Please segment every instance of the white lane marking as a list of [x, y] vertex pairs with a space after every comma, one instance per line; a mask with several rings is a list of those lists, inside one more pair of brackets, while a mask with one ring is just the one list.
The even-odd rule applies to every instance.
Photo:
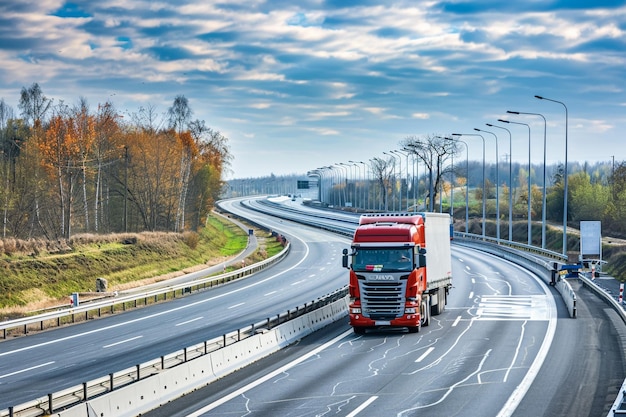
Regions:
[[406, 415], [413, 411], [428, 408], [439, 404], [445, 401], [445, 400], [457, 387], [462, 386], [469, 380], [475, 376], [480, 375], [482, 369], [492, 350], [490, 348], [483, 357], [476, 370], [468, 375], [466, 377], [447, 388], [447, 389], [443, 394], [441, 398], [431, 403], [429, 403], [403, 410], [396, 415]]
[[188, 324], [199, 320], [203, 319], [203, 317], [198, 317], [187, 321], [176, 324], [175, 327]]
[[2, 375], [0, 375], [0, 379], [1, 379], [15, 375], [26, 372], [43, 367], [50, 365], [55, 363], [55, 361], [51, 361], [45, 363], [27, 368], [21, 370], [6, 374]]
[[517, 296], [481, 296], [476, 313], [476, 320], [548, 320], [550, 317], [548, 301], [549, 296], [543, 295], [521, 295]]
[[521, 333], [518, 341], [518, 345], [516, 347], [515, 353], [511, 361], [511, 363], [507, 370], [503, 379], [503, 382], [507, 382], [509, 374], [515, 363], [520, 352], [525, 332], [525, 327], [528, 322], [525, 321], [522, 326], [521, 329]]
[[353, 330], [351, 329], [341, 334], [317, 348], [287, 364], [267, 374], [237, 390], [206, 406], [186, 416], [187, 417], [198, 417], [231, 400], [260, 385], [292, 368], [308, 359], [317, 355], [324, 350], [351, 334], [353, 334]]
[[301, 280], [294, 282], [290, 285], [293, 286], [298, 285], [302, 283], [306, 282], [306, 280]]
[[454, 322], [453, 321], [452, 327], [456, 327], [460, 321], [462, 317], [463, 316], [457, 316], [457, 317]]
[[377, 396], [372, 396], [366, 401], [358, 407], [352, 412], [345, 417], [353, 417], [357, 415], [367, 407], [374, 401], [379, 397]]
[[104, 345], [103, 348], [107, 348], [122, 344], [127, 343], [141, 338], [144, 337], [140, 335], [129, 339], [124, 340], [114, 343], [108, 345]]
[[474, 292], [473, 291], [469, 293], [469, 299], [472, 299], [474, 296]]
[[245, 304], [245, 302], [241, 302], [241, 303], [236, 304], [228, 307], [228, 309], [232, 309], [243, 305]]
[[537, 376], [549, 352], [556, 330], [557, 325], [556, 310], [556, 305], [553, 297], [552, 297], [546, 284], [539, 278], [520, 267], [513, 264], [513, 265], [530, 275], [539, 285], [543, 290], [548, 302], [548, 313], [549, 317], [547, 330], [541, 346], [536, 357], [522, 380], [511, 395], [496, 417], [508, 417], [512, 416]]
[[269, 292], [263, 295], [266, 296], [272, 295], [278, 292], [276, 291], [273, 291]]
[[131, 320], [109, 326], [107, 326], [61, 338], [56, 339], [37, 344], [24, 347], [10, 351], [0, 353], [0, 357], [29, 350], [54, 344], [69, 340], [75, 339], [83, 336], [87, 336], [105, 331], [128, 325], [140, 322], [164, 315], [173, 313], [200, 305], [255, 287], [279, 277], [299, 267], [299, 265], [305, 261], [310, 251], [309, 246], [302, 240], [295, 237], [293, 238], [300, 240], [305, 247], [305, 253], [301, 260], [292, 267], [254, 283], [211, 297], [192, 303], [187, 304], [172, 309], [149, 315], [144, 316]]
[[428, 364], [420, 368], [410, 372], [406, 375], [413, 375], [424, 370], [432, 368], [437, 365], [451, 352], [458, 346], [466, 333], [470, 331], [472, 326], [475, 322], [474, 320], [470, 320], [468, 326], [464, 328], [450, 347], [437, 358], [432, 361]]
[[424, 360], [434, 349], [434, 347], [429, 347], [419, 358], [414, 361], [417, 363], [418, 363]]

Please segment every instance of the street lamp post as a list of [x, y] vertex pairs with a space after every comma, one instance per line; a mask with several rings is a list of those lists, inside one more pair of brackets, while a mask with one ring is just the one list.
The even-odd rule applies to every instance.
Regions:
[[496, 225], [497, 229], [496, 234], [496, 239], [499, 244], [500, 241], [500, 218], [499, 189], [500, 185], [499, 176], [499, 158], [498, 143], [498, 139], [496, 134], [492, 132], [483, 130], [476, 128], [473, 129], [480, 132], [488, 133], [494, 136], [495, 140], [496, 162]]
[[547, 185], [546, 164], [546, 140], [547, 122], [545, 118], [542, 114], [538, 113], [523, 112], [513, 111], [506, 111], [510, 114], [525, 115], [530, 115], [539, 116], [543, 118], [544, 124], [544, 130], [543, 153], [543, 178], [542, 201], [542, 249], [545, 249], [546, 241], [546, 189]]
[[460, 142], [464, 144], [466, 149], [466, 188], [465, 197], [466, 201], [465, 220], [465, 233], [467, 234], [469, 230], [468, 226], [469, 224], [469, 166], [469, 151], [467, 143], [461, 139], [457, 139], [445, 137], [444, 139], [447, 140]]
[[512, 207], [513, 209], [512, 196], [513, 182], [512, 175], [512, 137], [511, 132], [507, 129], [503, 127], [486, 123], [487, 126], [502, 129], [507, 131], [509, 135], [509, 221], [508, 219], [509, 227], [509, 232], [508, 236], [510, 241], [512, 241]]
[[[451, 182], [450, 192], [451, 190], [450, 197], [450, 214], [453, 218], [454, 210], [454, 158], [453, 160], [454, 154], [452, 154], [451, 159]], [[442, 211], [443, 191], [443, 177], [441, 174], [440, 189], [440, 212]], [[436, 136], [436, 138], [447, 140], [451, 140], [453, 138], [444, 137], [440, 136]], [[443, 167], [441, 167], [441, 171], [443, 171]]]
[[[409, 209], [409, 193], [408, 180], [409, 176], [408, 165], [408, 156], [410, 155], [399, 150], [392, 150], [391, 153], [396, 153], [400, 155], [405, 156], [406, 162], [405, 166], [406, 174], [406, 210], [408, 213]], [[402, 177], [401, 166], [401, 161], [400, 164], [400, 177]], [[402, 184], [402, 180], [401, 182], [400, 190], [401, 192]], [[401, 209], [401, 203], [400, 205], [400, 211]]]
[[528, 229], [527, 233], [528, 237], [528, 241], [527, 243], [529, 246], [532, 245], [532, 230], [531, 207], [531, 132], [529, 124], [518, 122], [505, 120], [503, 119], [498, 119], [500, 122], [513, 124], [524, 125], [528, 128], [528, 147], [529, 151], [528, 156], [528, 214], [527, 212], [528, 220]]
[[322, 175], [319, 169], [315, 169], [308, 172], [307, 171], [307, 176], [310, 177], [314, 176], [318, 177], [318, 199], [321, 203], [321, 189]]
[[[393, 178], [392, 199], [392, 211], [396, 212], [395, 211], [395, 202], [394, 193], [396, 186], [396, 176], [395, 165], [396, 155], [392, 153], [394, 151], [389, 151], [389, 153], [387, 152], [383, 152], [383, 154], [390, 156], [394, 159], [393, 170]], [[398, 158], [400, 162], [400, 174], [401, 172], [401, 159], [399, 156]], [[400, 195], [399, 202], [400, 207], [401, 205], [401, 197]]]
[[[330, 166], [326, 166], [318, 168], [322, 174], [322, 182], [326, 183], [326, 193], [324, 193], [322, 193], [322, 197], [320, 200], [323, 204], [325, 195], [327, 192], [328, 196], [328, 204], [333, 204], [332, 193], [333, 185], [332, 187], [333, 179], [333, 168]], [[325, 176], [325, 174], [328, 172], [329, 176]]]
[[486, 213], [486, 196], [485, 189], [486, 185], [485, 168], [485, 140], [483, 136], [479, 134], [472, 134], [462, 133], [464, 134], [457, 133], [453, 133], [452, 136], [477, 136], [481, 138], [483, 143], [483, 184], [482, 195], [483, 199], [482, 204], [482, 235], [484, 240], [485, 235], [486, 219], [485, 220]]
[[[376, 190], [379, 187], [374, 187], [373, 193], [374, 192], [372, 204], [372, 208], [375, 209], [376, 207], [376, 202], [378, 202], [378, 210], [381, 210], [382, 205], [383, 195], [387, 190], [382, 189], [380, 192], [380, 197], [377, 199]], [[371, 164], [372, 162], [372, 167], [378, 166], [380, 165], [379, 158], [375, 157], [368, 160]], [[374, 174], [374, 168], [371, 168], [372, 174], [374, 181], [375, 185], [379, 185], [378, 178], [379, 173]]]
[[[416, 181], [417, 175], [416, 170], [418, 170], [418, 165], [417, 167], [418, 161], [414, 149], [405, 148], [401, 149], [411, 155], [412, 159], [412, 180], [413, 202], [413, 211], [415, 212], [417, 208], [417, 194], [418, 182], [416, 185]], [[407, 212], [408, 210], [408, 202], [407, 204]], [[407, 191], [407, 197], [408, 195], [408, 189]]]
[[544, 100], [554, 102], [560, 104], [564, 107], [565, 111], [565, 164], [564, 168], [565, 172], [564, 179], [564, 192], [563, 235], [563, 255], [566, 256], [567, 254], [567, 229], [568, 207], [568, 108], [563, 102], [548, 98], [537, 95], [534, 97], [540, 100]]
[[365, 183], [365, 190], [364, 188], [365, 196], [365, 209], [369, 211], [370, 205], [370, 188], [371, 184], [370, 175], [371, 170], [370, 165], [366, 162], [359, 162], [364, 165], [363, 166], [363, 180]]
[[[352, 207], [357, 207], [358, 195], [357, 197], [356, 181], [357, 183], [356, 177], [357, 163], [343, 163], [348, 169], [350, 179], [346, 184], [346, 188], [348, 188], [348, 183], [352, 183], [352, 194], [351, 201]], [[352, 171], [354, 167], [354, 172]], [[347, 194], [350, 196], [350, 193]]]
[[[355, 165], [358, 169], [359, 174], [359, 181], [363, 181], [361, 188], [361, 198], [360, 200], [363, 204], [363, 208], [367, 208], [366, 200], [365, 195], [364, 179], [365, 175], [365, 163], [361, 161], [354, 161], [350, 160], [349, 162], [355, 164]], [[359, 164], [363, 164], [364, 166], [364, 171], [362, 176], [361, 174], [361, 168]], [[356, 187], [355, 190], [356, 192]]]

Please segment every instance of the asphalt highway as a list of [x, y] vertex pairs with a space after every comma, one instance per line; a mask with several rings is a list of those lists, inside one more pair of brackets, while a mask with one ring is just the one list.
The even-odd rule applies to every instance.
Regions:
[[[605, 416], [624, 379], [624, 326], [604, 303], [573, 282], [578, 295], [578, 318], [570, 319], [558, 293], [523, 268], [498, 258], [465, 247], [453, 245], [453, 285], [445, 312], [415, 335], [401, 330], [376, 330], [360, 336], [353, 333], [345, 320], [338, 322], [273, 355], [145, 415], [150, 416], [319, 416], [326, 415], [349, 416]], [[350, 239], [245, 209], [237, 204], [231, 208], [287, 236], [293, 246], [289, 257], [277, 266], [240, 281], [172, 301], [84, 323], [0, 342], [0, 409], [144, 362], [233, 330], [294, 307], [346, 285], [347, 271], [341, 268], [341, 249], [348, 247]]]

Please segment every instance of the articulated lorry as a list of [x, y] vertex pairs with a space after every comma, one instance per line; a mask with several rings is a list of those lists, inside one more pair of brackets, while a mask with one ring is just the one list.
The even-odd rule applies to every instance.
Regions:
[[384, 326], [405, 327], [411, 332], [418, 332], [421, 327], [429, 324], [431, 315], [437, 315], [443, 312], [452, 283], [450, 242], [451, 238], [450, 216], [446, 213], [382, 213], [362, 215], [354, 235], [350, 254], [347, 248], [343, 250], [342, 266], [349, 269], [349, 321], [355, 333], [362, 334], [368, 329]]

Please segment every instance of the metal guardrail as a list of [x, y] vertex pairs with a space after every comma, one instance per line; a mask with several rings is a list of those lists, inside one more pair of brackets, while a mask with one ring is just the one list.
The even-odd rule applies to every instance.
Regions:
[[319, 298], [261, 321], [223, 335], [146, 362], [108, 375], [97, 378], [25, 403], [0, 410], [0, 417], [35, 417], [48, 415], [81, 403], [98, 396], [129, 385], [165, 370], [178, 366], [199, 357], [229, 346], [253, 336], [259, 332], [270, 330], [286, 322], [302, 316], [345, 297], [348, 291], [346, 286], [331, 293]]
[[26, 334], [31, 330], [43, 330], [47, 328], [75, 322], [82, 319], [87, 320], [100, 316], [104, 313], [112, 314], [118, 311], [124, 311], [129, 307], [133, 308], [153, 302], [163, 301], [190, 293], [194, 291], [199, 291], [229, 282], [258, 272], [280, 261], [289, 253], [291, 243], [287, 242], [285, 248], [279, 253], [268, 259], [234, 271], [183, 283], [134, 294], [116, 297], [108, 300], [82, 304], [76, 307], [45, 313], [34, 316], [5, 321], [0, 323], [0, 328], [3, 340], [19, 329], [22, 334]]
[[[567, 261], [567, 256], [557, 252], [517, 242], [485, 236], [460, 232], [454, 232], [454, 236], [474, 241], [480, 241], [501, 247], [506, 247], [520, 251], [523, 253], [531, 254], [535, 254], [544, 258], [552, 259], [559, 262], [566, 263]], [[527, 258], [531, 260], [536, 258]]]

